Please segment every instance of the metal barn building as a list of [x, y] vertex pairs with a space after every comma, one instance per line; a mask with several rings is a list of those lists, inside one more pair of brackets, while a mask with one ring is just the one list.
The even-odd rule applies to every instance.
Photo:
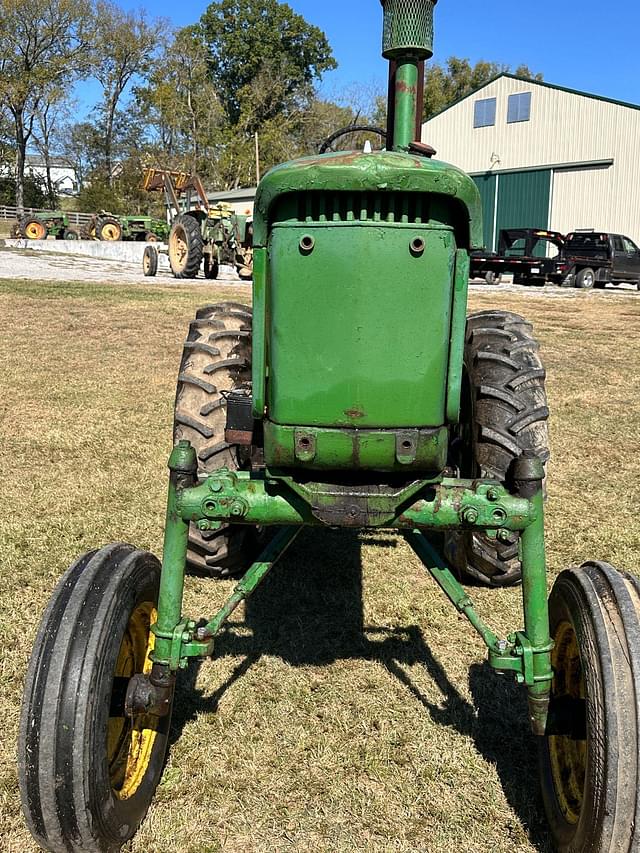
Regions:
[[640, 245], [640, 107], [504, 73], [433, 117], [423, 125], [422, 140], [436, 148], [438, 158], [458, 166], [472, 175], [480, 190], [484, 217], [484, 239], [486, 248], [495, 250], [500, 229], [521, 227], [550, 229], [565, 233], [582, 227], [625, 234]]

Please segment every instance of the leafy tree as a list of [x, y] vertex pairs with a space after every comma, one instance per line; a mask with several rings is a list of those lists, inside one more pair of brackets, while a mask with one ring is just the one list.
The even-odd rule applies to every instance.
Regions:
[[0, 0], [0, 101], [11, 118], [16, 155], [15, 175], [16, 187], [16, 205], [21, 212], [25, 199], [25, 160], [27, 148], [32, 136], [37, 115], [43, 104], [56, 98], [59, 93], [88, 71], [89, 52], [93, 30], [92, 16], [83, 0], [32, 0], [27, 4], [14, 0]]
[[[485, 84], [501, 73], [511, 71], [509, 66], [481, 60], [473, 66], [468, 60], [450, 56], [445, 65], [435, 64], [427, 66], [425, 77], [424, 120], [428, 119]], [[519, 65], [515, 72], [519, 76], [529, 79], [541, 81], [543, 78], [542, 74], [535, 74], [525, 65]]]
[[[44, 183], [38, 175], [25, 174], [23, 184], [23, 207], [38, 208], [43, 208], [47, 206], [48, 200], [46, 189]], [[0, 204], [8, 206], [16, 206], [16, 183], [13, 175], [0, 175]]]
[[148, 77], [147, 85], [134, 89], [138, 111], [142, 119], [152, 126], [152, 144], [163, 165], [177, 157], [189, 171], [203, 171], [207, 161], [214, 157], [216, 145], [220, 140], [224, 116], [216, 91], [210, 79], [203, 30], [198, 24], [178, 30], [156, 61]]
[[86, 183], [77, 196], [77, 204], [80, 211], [88, 213], [95, 213], [103, 210], [113, 213], [117, 213], [124, 212], [122, 201], [111, 185], [107, 182], [103, 176], [97, 174], [91, 181]]
[[101, 136], [105, 178], [110, 184], [113, 179], [114, 143], [117, 127], [119, 106], [128, 86], [137, 75], [144, 75], [150, 70], [153, 56], [161, 29], [160, 22], [148, 22], [144, 12], [125, 12], [107, 0], [103, 0], [97, 8], [97, 34], [94, 49], [95, 63], [92, 73], [102, 86], [103, 92], [102, 102], [97, 109], [97, 124]]
[[64, 122], [68, 119], [71, 106], [70, 102], [65, 100], [63, 94], [54, 90], [51, 97], [45, 100], [37, 111], [35, 125], [33, 132], [33, 142], [35, 147], [42, 156], [45, 167], [45, 183], [48, 199], [47, 204], [51, 207], [56, 207], [58, 203], [56, 188], [53, 183], [51, 170], [53, 153], [56, 148], [59, 152], [62, 147], [62, 137]]
[[262, 105], [269, 108], [260, 114], [261, 121], [272, 119], [287, 108], [289, 100], [322, 76], [322, 72], [337, 67], [325, 33], [294, 12], [288, 4], [272, 0], [219, 0], [208, 7], [201, 19], [209, 55], [210, 76], [230, 125], [236, 125], [241, 117], [243, 92], [265, 74], [271, 77], [277, 75], [281, 81], [278, 97], [273, 97]]

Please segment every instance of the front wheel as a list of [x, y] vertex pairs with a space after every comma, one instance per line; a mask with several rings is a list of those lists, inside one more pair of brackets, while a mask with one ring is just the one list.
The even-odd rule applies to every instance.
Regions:
[[125, 544], [115, 544], [84, 555], [68, 569], [56, 588], [43, 617], [27, 673], [20, 725], [18, 771], [23, 808], [30, 831], [40, 846], [49, 851], [116, 851], [132, 837], [147, 811], [163, 769], [170, 716], [138, 715], [132, 718], [125, 715], [124, 702], [128, 681], [134, 674], [150, 672], [154, 638], [149, 627], [155, 622], [160, 571], [156, 557]]
[[158, 252], [156, 248], [152, 246], [146, 246], [143, 253], [143, 263], [142, 261], [144, 277], [152, 277], [157, 274], [158, 264]]
[[540, 744], [540, 769], [543, 798], [557, 853], [602, 853], [613, 850], [629, 853], [640, 849], [640, 808], [637, 794], [640, 782], [640, 583], [638, 579], [617, 571], [607, 563], [591, 562], [562, 573], [555, 582], [549, 601], [551, 636], [555, 644], [552, 654], [553, 679], [548, 732]]

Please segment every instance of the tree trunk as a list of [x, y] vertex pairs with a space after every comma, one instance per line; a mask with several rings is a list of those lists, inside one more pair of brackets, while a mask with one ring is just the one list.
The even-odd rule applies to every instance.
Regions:
[[26, 140], [24, 134], [24, 130], [21, 125], [21, 122], [16, 121], [16, 168], [15, 172], [17, 216], [19, 220], [24, 214], [24, 180], [26, 153]]

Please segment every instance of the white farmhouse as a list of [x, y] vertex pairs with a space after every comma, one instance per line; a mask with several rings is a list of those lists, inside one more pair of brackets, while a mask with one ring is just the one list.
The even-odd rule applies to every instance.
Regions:
[[[75, 170], [71, 162], [65, 158], [56, 157], [51, 159], [51, 174], [52, 182], [57, 193], [63, 195], [71, 195], [77, 193], [78, 189]], [[44, 157], [36, 154], [27, 154], [25, 164], [25, 173], [40, 177], [44, 183], [46, 180], [46, 169]]]

